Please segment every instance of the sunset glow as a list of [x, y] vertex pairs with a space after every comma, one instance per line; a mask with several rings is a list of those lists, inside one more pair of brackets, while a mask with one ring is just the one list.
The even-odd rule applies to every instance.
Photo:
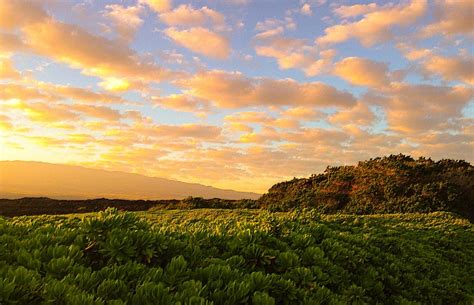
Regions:
[[0, 160], [30, 160], [128, 172], [237, 190], [263, 193], [276, 182], [318, 172], [330, 165], [349, 164], [372, 157], [402, 153], [417, 156], [459, 159], [474, 162], [474, 109], [473, 8], [471, 0], [422, 1], [397, 1], [251, 0], [200, 0], [46, 1], [0, 0]]

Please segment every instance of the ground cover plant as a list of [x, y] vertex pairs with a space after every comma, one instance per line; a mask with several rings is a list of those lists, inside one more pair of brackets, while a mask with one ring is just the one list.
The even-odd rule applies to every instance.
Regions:
[[109, 209], [104, 212], [64, 216], [43, 216], [0, 218], [0, 304], [270, 304], [471, 304], [474, 296], [474, 237], [472, 224], [467, 220], [450, 213], [371, 215], [321, 215], [313, 210], [273, 213], [262, 210], [221, 210], [217, 209], [181, 210], [130, 213]]

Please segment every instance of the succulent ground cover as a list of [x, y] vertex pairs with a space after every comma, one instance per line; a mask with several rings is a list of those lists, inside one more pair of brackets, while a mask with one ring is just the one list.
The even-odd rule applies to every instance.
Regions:
[[103, 212], [80, 215], [0, 218], [0, 304], [256, 304], [471, 304], [474, 296], [474, 233], [472, 224], [467, 220], [449, 213], [370, 215], [323, 215], [311, 210], [274, 213], [263, 210], [225, 210], [213, 209], [158, 211], [132, 213], [110, 209]]

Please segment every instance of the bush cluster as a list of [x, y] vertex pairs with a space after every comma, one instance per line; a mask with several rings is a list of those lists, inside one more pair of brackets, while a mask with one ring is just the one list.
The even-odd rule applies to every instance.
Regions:
[[277, 211], [283, 211], [295, 208], [309, 207], [317, 209], [324, 213], [353, 213], [357, 214], [430, 212], [439, 211], [448, 211], [457, 213], [474, 220], [474, 167], [465, 161], [449, 160], [441, 160], [436, 162], [422, 157], [416, 160], [408, 156], [400, 154], [387, 157], [371, 159], [367, 161], [359, 162], [357, 166], [348, 166], [328, 167], [323, 174], [312, 175], [308, 178], [296, 179], [276, 184], [258, 200], [259, 206]]

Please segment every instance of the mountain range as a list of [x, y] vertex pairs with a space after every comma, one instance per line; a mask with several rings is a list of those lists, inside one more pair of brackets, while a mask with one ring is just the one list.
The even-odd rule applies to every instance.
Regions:
[[190, 196], [208, 198], [237, 199], [257, 199], [261, 194], [246, 192], [241, 192], [227, 189], [223, 189], [192, 183], [188, 183], [162, 178], [122, 172], [88, 168], [72, 165], [66, 165], [29, 161], [0, 161], [0, 198], [43, 197], [58, 199], [84, 199], [103, 198], [126, 199], [147, 199], [151, 200], [168, 199], [181, 199]]

